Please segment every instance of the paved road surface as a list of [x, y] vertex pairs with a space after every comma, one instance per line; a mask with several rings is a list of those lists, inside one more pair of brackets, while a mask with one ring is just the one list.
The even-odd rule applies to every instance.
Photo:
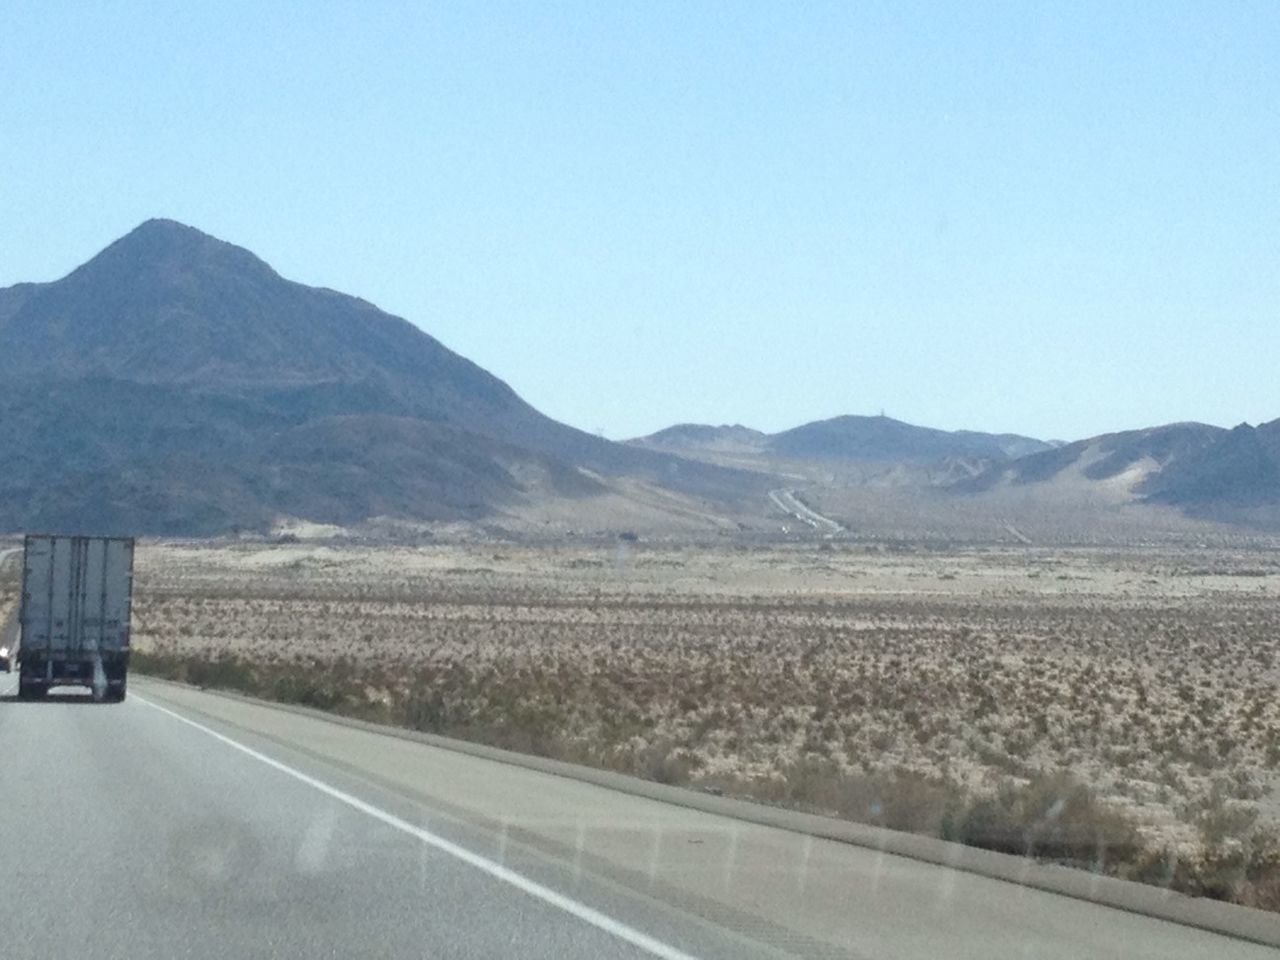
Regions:
[[[393, 737], [134, 677], [126, 703], [97, 706], [72, 697], [39, 704], [0, 699], [0, 955], [10, 958], [458, 957], [837, 957], [1044, 957], [1275, 958], [1275, 951], [1154, 920], [844, 845], [735, 821]], [[16, 680], [0, 674], [0, 696], [11, 695]]]
[[778, 489], [769, 492], [769, 498], [780, 510], [811, 526], [817, 530], [830, 533], [844, 532], [844, 527], [836, 521], [819, 514], [800, 500], [793, 489]]

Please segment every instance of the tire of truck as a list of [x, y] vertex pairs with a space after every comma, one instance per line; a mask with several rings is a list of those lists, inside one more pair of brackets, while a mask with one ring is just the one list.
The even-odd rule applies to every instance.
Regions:
[[126, 681], [122, 680], [119, 686], [110, 686], [108, 687], [104, 698], [106, 702], [118, 703], [124, 701], [126, 697]]

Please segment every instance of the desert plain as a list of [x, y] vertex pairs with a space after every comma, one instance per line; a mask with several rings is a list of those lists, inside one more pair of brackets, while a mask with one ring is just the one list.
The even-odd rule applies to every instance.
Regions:
[[[948, 549], [827, 541], [682, 545], [623, 540], [547, 545], [482, 542], [397, 546], [288, 538], [283, 542], [143, 542], [136, 557], [133, 641], [137, 668], [207, 686], [231, 689], [756, 800], [976, 842], [991, 818], [1014, 822], [1016, 838], [986, 845], [1015, 850], [1068, 804], [1086, 821], [1106, 820], [1101, 846], [1123, 834], [1129, 873], [1274, 909], [1280, 821], [1280, 554], [1266, 549], [1048, 548], [1009, 544]], [[1173, 877], [1210, 858], [1213, 876]], [[9, 573], [0, 606], [14, 606], [17, 586]], [[1078, 863], [1091, 857], [1058, 846], [1056, 857]]]

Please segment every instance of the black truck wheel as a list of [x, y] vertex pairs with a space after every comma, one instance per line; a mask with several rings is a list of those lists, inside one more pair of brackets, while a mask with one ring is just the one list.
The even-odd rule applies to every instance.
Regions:
[[102, 702], [115, 703], [122, 702], [126, 696], [126, 689], [127, 677], [120, 677], [118, 681], [114, 679], [109, 680], [102, 692]]

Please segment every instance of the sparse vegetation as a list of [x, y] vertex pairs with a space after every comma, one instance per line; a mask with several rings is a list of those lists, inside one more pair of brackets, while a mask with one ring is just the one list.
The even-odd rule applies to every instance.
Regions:
[[1272, 791], [1279, 744], [1280, 569], [1270, 557], [1206, 553], [1189, 563], [1156, 553], [982, 552], [907, 555], [829, 546], [826, 550], [697, 551], [627, 544], [627, 550], [453, 547], [414, 551], [338, 550], [297, 545], [211, 550], [168, 548], [142, 553], [135, 631], [136, 667], [156, 674], [613, 769], [665, 782], [716, 790], [1172, 886], [1191, 893], [1280, 910], [1280, 818]]
[[16, 616], [20, 592], [19, 579], [19, 565], [11, 560], [7, 562], [0, 562], [0, 631], [7, 624], [11, 616]]

